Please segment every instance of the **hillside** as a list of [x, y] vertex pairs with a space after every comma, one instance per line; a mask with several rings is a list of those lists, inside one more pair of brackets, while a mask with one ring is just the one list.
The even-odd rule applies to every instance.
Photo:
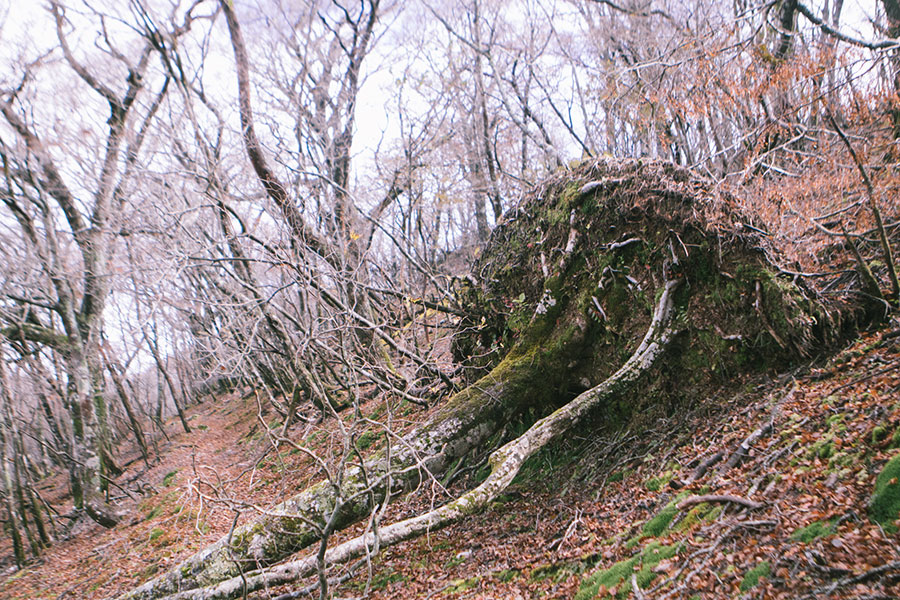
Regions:
[[[465, 316], [456, 321], [452, 347], [460, 391], [425, 406], [363, 387], [350, 411], [302, 407], [288, 428], [277, 405], [249, 386], [189, 408], [190, 434], [170, 423], [149, 468], [134, 449], [126, 470], [109, 489], [121, 524], [107, 531], [81, 515], [67, 532], [68, 515], [55, 520], [57, 542], [35, 564], [7, 577], [0, 589], [9, 598], [219, 597], [211, 586], [223, 581], [221, 597], [236, 597], [251, 577], [258, 598], [294, 598], [315, 580], [269, 579], [254, 567], [281, 562], [324, 537], [330, 550], [329, 593], [336, 597], [632, 597], [860, 596], [888, 597], [897, 590], [896, 526], [899, 431], [898, 322], [859, 334], [853, 330], [878, 315], [879, 303], [859, 303], [846, 246], [822, 244], [814, 257], [828, 256], [829, 264], [803, 265], [828, 272], [808, 286], [776, 263], [799, 254], [801, 235], [786, 236], [794, 246], [777, 245], [781, 230], [766, 231], [760, 217], [713, 183], [666, 163], [598, 160], [548, 179], [498, 227], [458, 293]], [[377, 528], [383, 546], [346, 567], [331, 557]], [[71, 514], [63, 474], [39, 483], [40, 496], [61, 515]], [[428, 523], [414, 534], [402, 533], [406, 523]], [[2, 559], [11, 564], [12, 552], [5, 538]]]
[[[900, 331], [895, 327], [865, 334], [824, 363], [771, 377], [753, 377], [698, 402], [689, 413], [661, 418], [642, 430], [607, 430], [597, 421], [531, 460], [508, 492], [485, 513], [419, 540], [389, 549], [336, 592], [336, 597], [359, 597], [368, 585], [372, 598], [559, 598], [626, 597], [633, 572], [644, 597], [736, 597], [885, 598], [900, 594], [900, 558], [895, 527], [889, 519], [874, 524], [869, 503], [880, 474], [900, 446]], [[230, 481], [225, 490], [244, 503], [259, 502], [304, 484], [304, 463], [289, 451], [277, 461], [267, 457], [253, 470], [254, 460], [265, 448], [253, 398], [232, 396], [195, 407], [190, 417], [198, 432], [176, 434], [161, 450], [162, 462], [140, 477], [153, 487], [121, 505], [128, 513], [126, 524], [108, 531], [93, 523], [45, 553], [43, 562], [2, 578], [0, 596], [11, 599], [68, 598], [106, 598], [120, 593], [226, 533], [233, 523], [227, 495], [201, 501], [194, 491], [201, 480]], [[392, 518], [420, 510], [429, 500], [420, 496], [395, 504], [388, 513]], [[747, 457], [728, 470], [724, 468], [748, 439]], [[698, 496], [734, 496], [734, 501], [694, 503]], [[49, 501], [59, 481], [52, 479], [40, 487]], [[896, 518], [896, 482], [886, 484]], [[122, 480], [143, 470], [135, 462]], [[10, 549], [6, 540], [2, 559], [9, 565]], [[765, 574], [754, 587], [754, 573]]]
[[492, 1], [303, 0], [294, 2], [44, 0], [0, 7], [0, 398], [0, 599], [251, 600], [402, 598], [898, 598], [900, 579], [900, 398], [897, 372], [900, 332], [900, 2], [643, 0]]

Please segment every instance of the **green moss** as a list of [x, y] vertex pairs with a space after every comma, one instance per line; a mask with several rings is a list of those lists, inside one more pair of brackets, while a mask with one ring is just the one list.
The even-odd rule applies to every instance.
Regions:
[[676, 470], [669, 470], [658, 476], [648, 479], [644, 484], [645, 488], [654, 492], [658, 491], [668, 484], [675, 476], [677, 472]]
[[770, 573], [770, 565], [768, 561], [762, 561], [755, 567], [746, 573], [740, 585], [740, 592], [747, 592], [758, 584], [760, 579], [763, 578], [768, 577]]
[[524, 484], [541, 482], [548, 483], [551, 476], [560, 472], [578, 458], [572, 449], [562, 443], [551, 443], [527, 459], [514, 479], [513, 484]]
[[155, 528], [150, 531], [149, 537], [149, 541], [152, 543], [156, 543], [157, 545], [162, 544], [163, 540], [160, 539], [165, 535], [166, 531], [161, 528]]
[[829, 440], [819, 445], [816, 453], [818, 457], [824, 459], [828, 459], [832, 458], [835, 454], [836, 450], [833, 441]]
[[626, 470], [614, 472], [608, 476], [607, 481], [610, 482], [617, 482], [622, 481], [631, 475], [636, 471], [633, 469], [624, 469]]
[[644, 524], [642, 531], [642, 537], [658, 537], [663, 534], [679, 511], [677, 507], [678, 503], [687, 496], [690, 492], [682, 492], [671, 501], [655, 516]]
[[700, 503], [689, 510], [684, 517], [678, 520], [671, 528], [674, 533], [682, 533], [691, 529], [698, 524], [708, 519], [709, 514], [717, 508], [706, 503]]
[[892, 459], [887, 462], [876, 479], [874, 493], [871, 500], [869, 513], [872, 520], [882, 526], [887, 533], [894, 534], [899, 532], [895, 522], [900, 516], [900, 454], [896, 454]]
[[265, 529], [262, 523], [257, 522], [250, 527], [237, 528], [232, 535], [230, 542], [231, 551], [237, 555], [243, 555], [247, 550], [254, 536], [263, 532]]
[[720, 504], [720, 505], [715, 506], [702, 518], [706, 522], [712, 522], [716, 520], [724, 511], [724, 506]]
[[874, 445], [879, 443], [885, 440], [888, 436], [889, 431], [887, 427], [880, 425], [875, 427], [872, 431], [871, 436], [871, 443]]
[[597, 571], [583, 581], [574, 600], [591, 600], [596, 596], [602, 585], [607, 590], [613, 587], [617, 587], [618, 591], [617, 597], [625, 598], [631, 591], [631, 575], [636, 571], [636, 579], [641, 589], [646, 588], [657, 575], [651, 570], [663, 560], [671, 558], [680, 551], [681, 545], [664, 546], [655, 541], [645, 546], [639, 554], [631, 558], [616, 563], [608, 568]]
[[466, 561], [466, 556], [455, 556], [446, 561], [443, 566], [446, 571], [462, 564]]
[[513, 569], [506, 569], [493, 574], [494, 578], [502, 582], [509, 582], [515, 579], [520, 575], [520, 571]]
[[138, 573], [138, 580], [145, 580], [149, 579], [158, 573], [159, 569], [159, 564], [155, 563], [149, 565], [143, 569]]
[[405, 576], [401, 573], [395, 572], [390, 569], [388, 569], [373, 575], [371, 583], [371, 589], [378, 590], [384, 589], [391, 584], [405, 581]]
[[557, 565], [542, 565], [532, 570], [529, 575], [529, 580], [534, 582], [545, 580], [554, 576], [559, 572], [560, 567]]
[[815, 521], [804, 527], [796, 530], [790, 536], [792, 540], [804, 543], [808, 543], [818, 538], [832, 535], [836, 532], [837, 524], [837, 519], [822, 521]]
[[574, 573], [579, 573], [583, 570], [584, 564], [579, 561], [569, 562], [546, 564], [533, 569], [528, 576], [529, 581], [535, 582], [547, 580], [551, 580], [555, 583], [561, 583]]
[[833, 440], [834, 438], [832, 433], [828, 432], [809, 447], [805, 454], [807, 459], [821, 458], [826, 460], [831, 458], [835, 453], [835, 446]]
[[172, 485], [178, 472], [178, 469], [174, 469], [176, 470], [171, 471], [164, 476], [163, 481], [163, 486], [168, 487]]
[[852, 467], [860, 462], [860, 453], [846, 452], [841, 451], [834, 454], [829, 458], [827, 472], [829, 473], [836, 472], [843, 476], [852, 472]]
[[474, 588], [479, 585], [481, 579], [479, 576], [466, 579], [458, 579], [453, 581], [443, 592], [445, 594], [451, 594], [463, 592]]
[[372, 446], [376, 442], [378, 438], [378, 434], [372, 431], [365, 431], [356, 441], [356, 445], [358, 449], [362, 451], [366, 450]]
[[22, 569], [4, 581], [4, 585], [15, 581], [23, 577], [30, 572], [26, 569]]
[[348, 587], [358, 592], [364, 591], [367, 587], [372, 590], [382, 590], [386, 588], [391, 584], [406, 581], [406, 577], [402, 574], [387, 568], [388, 569], [379, 570], [375, 572], [370, 580], [365, 579], [347, 584]]
[[671, 522], [678, 510], [673, 506], [668, 506], [646, 523], [642, 529], [642, 534], [646, 537], [657, 537], [662, 534]]

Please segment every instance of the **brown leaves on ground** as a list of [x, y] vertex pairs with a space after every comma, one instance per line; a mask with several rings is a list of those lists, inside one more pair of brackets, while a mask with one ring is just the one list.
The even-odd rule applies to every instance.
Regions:
[[[535, 458], [508, 492], [487, 511], [447, 529], [384, 551], [335, 592], [336, 597], [407, 598], [573, 598], [590, 575], [640, 554], [651, 543], [678, 547], [676, 554], [647, 569], [652, 580], [642, 588], [646, 598], [687, 597], [815, 598], [892, 597], [900, 595], [900, 570], [872, 571], [900, 559], [899, 540], [868, 519], [867, 506], [878, 471], [900, 444], [900, 334], [890, 329], [863, 337], [820, 368], [785, 375], [775, 381], [750, 379], [695, 407], [691, 413], [655, 423], [652, 432], [609, 431], [599, 422]], [[225, 534], [239, 511], [239, 520], [321, 477], [299, 452], [263, 453], [266, 435], [252, 398], [231, 397], [193, 409], [194, 433], [160, 441], [163, 461], [136, 479], [154, 487], [135, 500], [120, 499], [120, 509], [130, 511], [123, 524], [110, 532], [92, 524], [46, 552], [42, 562], [0, 580], [0, 598], [107, 598], [150, 577]], [[763, 503], [756, 511], [731, 502], [675, 508], [663, 530], [646, 534], [647, 525], [680, 499], [701, 494], [731, 495]], [[419, 512], [472, 484], [461, 480], [447, 494], [425, 490], [388, 507], [385, 523]], [[335, 423], [314, 427], [297, 424], [291, 435], [323, 451], [338, 441]], [[759, 427], [766, 429], [736, 467], [722, 470], [733, 452]], [[632, 583], [625, 577], [599, 589], [599, 597], [627, 596]], [[62, 513], [61, 478], [48, 479], [42, 492]], [[694, 481], [691, 475], [720, 450], [723, 457]], [[144, 468], [136, 460], [121, 480], [126, 482]], [[361, 525], [337, 536], [335, 542], [358, 533]], [[752, 586], [747, 574], [756, 571], [759, 577]]]
[[[638, 454], [624, 445], [619, 453], [604, 456], [605, 464], [586, 482], [578, 477], [593, 455], [585, 452], [581, 462], [542, 472], [534, 479], [522, 481], [488, 512], [425, 539], [389, 550], [379, 560], [371, 580], [372, 598], [573, 598], [589, 575], [635, 556], [649, 543], [680, 546], [676, 555], [653, 566], [654, 580], [642, 592], [645, 598], [808, 598], [895, 597], [900, 593], [900, 567], [874, 574], [874, 569], [900, 559], [899, 539], [869, 520], [867, 506], [877, 473], [900, 444], [900, 342], [895, 331], [867, 335], [819, 369], [784, 376], [774, 384], [755, 385], [751, 382], [726, 405], [706, 404], [684, 420], [673, 417]], [[688, 506], [672, 515], [670, 524], [656, 536], [642, 536], [642, 528], [676, 498], [702, 494], [731, 495], [764, 503], [753, 511], [736, 504]], [[737, 467], [718, 472], [741, 442], [766, 422], [772, 424], [771, 432], [760, 438]], [[696, 481], [683, 485], [697, 466], [722, 449], [725, 456]], [[616, 586], [599, 588], [598, 598], [628, 596], [631, 583], [623, 578]], [[747, 582], [747, 574], [765, 562], [767, 569], [754, 586]], [[359, 577], [353, 590], [364, 589], [365, 577]]]

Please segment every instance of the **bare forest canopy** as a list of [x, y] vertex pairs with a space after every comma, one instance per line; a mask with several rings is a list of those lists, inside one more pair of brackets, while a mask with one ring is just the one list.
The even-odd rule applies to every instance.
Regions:
[[[597, 413], [622, 424], [668, 413], [739, 374], [774, 370], [822, 355], [869, 324], [889, 318], [900, 299], [895, 263], [900, 112], [900, 3], [881, 0], [864, 13], [841, 2], [562, 1], [358, 2], [213, 1], [96, 3], [50, 0], [38, 10], [0, 5], [0, 181], [0, 506], [12, 563], [21, 568], [88, 518], [110, 529], [123, 522], [126, 501], [146, 492], [133, 467], [157, 463], [169, 418], [191, 434], [187, 408], [230, 391], [246, 394], [279, 420], [265, 430], [273, 448], [290, 444], [319, 468], [317, 482], [295, 494], [267, 498], [266, 508], [227, 500], [235, 522], [228, 535], [123, 598], [225, 598], [314, 575], [320, 595], [326, 598], [331, 564], [368, 560], [383, 548], [481, 511], [506, 488], [529, 457]], [[490, 457], [490, 474], [460, 496], [407, 520], [380, 522], [391, 499], [426, 485], [449, 486], [466, 461]], [[321, 452], [296, 444], [291, 430], [338, 422], [342, 441]], [[49, 503], [37, 484], [54, 473], [64, 481], [65, 495]], [[332, 536], [360, 521], [369, 525], [360, 536], [336, 545]], [[361, 408], [375, 398], [384, 402], [377, 414]]]

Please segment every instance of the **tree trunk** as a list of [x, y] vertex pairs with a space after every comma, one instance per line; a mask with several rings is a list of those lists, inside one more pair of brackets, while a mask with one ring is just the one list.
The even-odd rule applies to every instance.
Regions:
[[159, 370], [162, 374], [169, 390], [178, 416], [183, 428], [186, 433], [192, 432], [189, 426], [182, 406], [182, 402], [179, 400], [177, 391], [165, 365], [157, 358], [157, 363]]
[[[577, 425], [592, 411], [615, 397], [626, 394], [637, 380], [652, 367], [671, 339], [673, 332], [669, 327], [674, 307], [674, 293], [681, 281], [673, 280], [666, 283], [649, 328], [640, 345], [623, 366], [599, 385], [584, 392], [567, 404], [536, 423], [523, 435], [500, 448], [490, 456], [491, 473], [485, 481], [459, 498], [429, 512], [379, 529], [377, 537], [369, 533], [334, 547], [325, 554], [324, 563], [328, 565], [347, 562], [375, 548], [382, 549], [444, 527], [464, 517], [482, 511], [510, 485], [527, 459], [545, 446]], [[244, 596], [251, 592], [271, 586], [286, 584], [314, 573], [321, 567], [319, 558], [314, 555], [301, 560], [281, 565], [270, 570], [239, 575], [210, 588], [186, 591], [168, 596], [166, 600], [227, 600]]]
[[[352, 467], [346, 472], [339, 496], [346, 500], [335, 527], [341, 529], [369, 515], [373, 507], [370, 502], [414, 489], [428, 475], [438, 479], [461, 457], [484, 450], [486, 445], [504, 426], [530, 407], [552, 407], [568, 384], [566, 366], [577, 358], [584, 343], [585, 328], [563, 328], [542, 339], [517, 347], [489, 374], [451, 398], [441, 412], [421, 429], [407, 436], [392, 456], [389, 474], [381, 457], [367, 461], [364, 468]], [[123, 600], [160, 598], [178, 591], [209, 586], [246, 570], [273, 564], [314, 543], [329, 519], [338, 495], [328, 481], [323, 481], [278, 506], [267, 514], [238, 528], [227, 537], [182, 562], [177, 567], [123, 596]], [[543, 316], [551, 322], [559, 313], [548, 314]]]
[[133, 433], [140, 450], [143, 459], [149, 468], [149, 454], [144, 433], [139, 420], [131, 404], [130, 399], [121, 376], [116, 365], [115, 367], [106, 356], [106, 362], [107, 370], [110, 375], [127, 416]]

